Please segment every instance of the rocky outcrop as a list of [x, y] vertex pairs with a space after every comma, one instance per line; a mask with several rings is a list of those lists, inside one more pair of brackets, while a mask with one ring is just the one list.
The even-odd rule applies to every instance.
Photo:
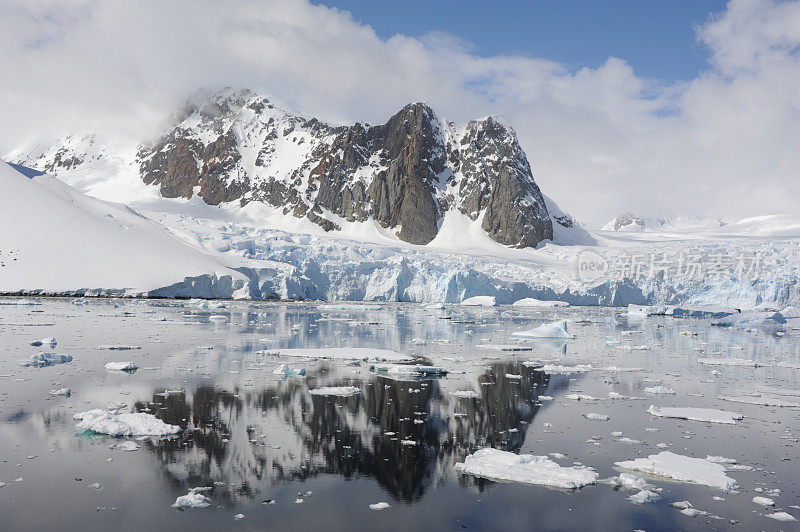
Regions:
[[[297, 217], [304, 217], [328, 231], [339, 230], [345, 222], [374, 221], [411, 244], [427, 244], [437, 236], [444, 215], [458, 211], [477, 223], [497, 242], [514, 247], [531, 247], [553, 236], [553, 219], [532, 174], [531, 167], [511, 127], [499, 118], [489, 117], [459, 126], [440, 118], [425, 103], [410, 103], [380, 126], [359, 123], [349, 126], [335, 126], [300, 116], [248, 90], [226, 90], [193, 98], [174, 115], [171, 127], [155, 141], [140, 146], [131, 165], [146, 184], [157, 186], [162, 197], [189, 198], [197, 195], [209, 204], [262, 202]], [[46, 161], [48, 170], [71, 169], [81, 165], [81, 151], [67, 149], [40, 156], [39, 162]], [[19, 162], [30, 163], [24, 156]]]

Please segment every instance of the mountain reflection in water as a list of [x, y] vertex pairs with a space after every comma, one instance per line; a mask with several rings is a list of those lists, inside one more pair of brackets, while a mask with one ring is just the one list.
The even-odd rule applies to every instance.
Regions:
[[154, 393], [151, 403], [136, 402], [135, 411], [149, 411], [167, 423], [179, 425], [185, 430], [179, 438], [158, 441], [145, 446], [155, 453], [171, 482], [177, 486], [218, 485], [214, 492], [227, 502], [269, 495], [269, 487], [286, 480], [304, 479], [322, 473], [342, 475], [345, 479], [360, 475], [371, 477], [397, 499], [410, 503], [423, 497], [428, 487], [452, 474], [452, 466], [479, 447], [489, 446], [518, 453], [524, 443], [527, 426], [537, 415], [539, 394], [565, 388], [568, 382], [517, 363], [491, 363], [478, 378], [480, 398], [458, 398], [443, 393], [437, 380], [397, 380], [372, 374], [357, 382], [362, 394], [349, 397], [310, 395], [316, 377], [277, 382], [258, 391], [239, 389], [230, 391], [211, 386], [197, 386], [193, 391]]

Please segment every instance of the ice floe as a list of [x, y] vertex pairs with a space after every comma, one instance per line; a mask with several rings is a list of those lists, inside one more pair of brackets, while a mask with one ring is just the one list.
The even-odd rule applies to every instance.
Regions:
[[361, 393], [359, 388], [354, 386], [343, 386], [341, 387], [322, 387], [310, 390], [309, 394], [315, 395], [334, 396], [347, 397], [357, 395]]
[[784, 511], [774, 512], [775, 513], [766, 514], [766, 517], [779, 521], [786, 522], [792, 522], [797, 520], [794, 516]]
[[382, 501], [374, 504], [370, 504], [369, 507], [371, 510], [375, 510], [377, 511], [385, 509], [390, 507], [391, 506], [387, 503]]
[[293, 369], [286, 363], [282, 364], [271, 373], [282, 376], [284, 379], [295, 376], [301, 377], [306, 375], [306, 368], [297, 368]]
[[72, 418], [80, 421], [75, 427], [81, 430], [116, 436], [166, 436], [178, 434], [181, 430], [180, 426], [166, 424], [155, 416], [147, 413], [121, 413], [100, 409], [94, 409], [86, 412], [76, 413]]
[[30, 345], [35, 347], [46, 346], [51, 348], [57, 346], [57, 340], [53, 337], [48, 337], [38, 340], [30, 341]]
[[661, 453], [644, 458], [639, 458], [632, 460], [616, 462], [616, 466], [621, 468], [645, 473], [681, 482], [685, 482], [709, 486], [728, 491], [738, 489], [738, 483], [725, 474], [725, 468], [721, 465], [699, 458], [695, 458], [677, 454], [667, 451], [662, 451]]
[[293, 348], [257, 351], [260, 354], [271, 354], [280, 356], [293, 357], [345, 360], [360, 360], [376, 362], [409, 362], [413, 361], [413, 357], [401, 354], [391, 350], [370, 348], [346, 347], [332, 348]]
[[31, 356], [29, 361], [26, 361], [20, 364], [25, 367], [45, 367], [60, 364], [71, 362], [74, 358], [70, 355], [43, 352]]
[[743, 415], [733, 412], [707, 408], [681, 407], [667, 407], [659, 408], [651, 404], [647, 411], [651, 415], [661, 417], [725, 424], [736, 424], [736, 421], [743, 419]]
[[172, 505], [173, 507], [181, 509], [202, 508], [210, 506], [210, 499], [201, 492], [212, 490], [212, 487], [201, 487], [190, 489], [188, 495], [179, 496]]
[[575, 337], [567, 331], [567, 322], [564, 320], [543, 324], [535, 328], [527, 330], [514, 332], [512, 336], [517, 337], [551, 339], [574, 339]]
[[702, 358], [698, 358], [698, 362], [703, 365], [724, 366], [753, 367], [758, 367], [759, 364], [750, 359], [734, 358], [721, 358], [723, 357], [715, 358], [704, 357]]
[[660, 386], [646, 387], [643, 391], [648, 394], [661, 395], [673, 395], [677, 393], [674, 389], [658, 385]]
[[70, 397], [71, 395], [71, 389], [68, 387], [64, 388], [54, 390], [50, 390], [49, 395], [54, 396], [59, 396]]
[[129, 345], [115, 344], [107, 344], [101, 345], [96, 346], [97, 349], [102, 350], [139, 350], [143, 348], [140, 346]]
[[774, 398], [759, 396], [737, 396], [719, 395], [717, 398], [724, 401], [753, 405], [779, 407], [800, 408], [800, 403]]
[[511, 306], [520, 307], [543, 307], [547, 308], [558, 307], [568, 307], [569, 303], [565, 301], [545, 300], [541, 300], [533, 298], [524, 298], [514, 302]]
[[586, 466], [563, 467], [545, 456], [538, 456], [527, 454], [517, 455], [513, 453], [491, 448], [483, 448], [466, 457], [464, 463], [455, 464], [455, 469], [461, 473], [497, 481], [506, 481], [564, 489], [576, 489], [597, 483], [598, 475], [594, 469]]
[[136, 370], [140, 367], [137, 364], [131, 361], [123, 361], [121, 362], [112, 362], [106, 363], [104, 367], [108, 370], [115, 371], [131, 372]]
[[461, 305], [466, 306], [475, 306], [492, 307], [496, 305], [496, 301], [494, 296], [475, 296], [464, 300], [461, 303]]
[[460, 390], [454, 391], [449, 393], [449, 395], [454, 397], [461, 398], [481, 398], [480, 394], [472, 390]]

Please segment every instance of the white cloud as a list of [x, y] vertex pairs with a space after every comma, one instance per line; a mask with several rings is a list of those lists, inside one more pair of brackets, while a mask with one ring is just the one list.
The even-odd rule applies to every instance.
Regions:
[[280, 98], [306, 113], [336, 122], [364, 121], [381, 122], [410, 100], [425, 100], [445, 116], [460, 121], [491, 113], [503, 114], [515, 125], [541, 188], [579, 218], [597, 224], [625, 209], [650, 215], [703, 214], [732, 218], [772, 212], [800, 211], [800, 90], [800, 2], [734, 0], [724, 12], [698, 29], [698, 40], [710, 49], [709, 69], [692, 81], [669, 85], [638, 77], [623, 59], [611, 58], [597, 68], [572, 71], [552, 61], [518, 56], [479, 57], [464, 40], [438, 33], [418, 38], [396, 35], [384, 41], [345, 12], [293, 0], [219, 2], [200, 0], [122, 2], [13, 0], [0, 6], [0, 68], [4, 73], [0, 109], [5, 125], [0, 132], [0, 154], [21, 144], [67, 132], [105, 131], [118, 137], [137, 138], [156, 132], [166, 117], [189, 94], [201, 87], [242, 86]]

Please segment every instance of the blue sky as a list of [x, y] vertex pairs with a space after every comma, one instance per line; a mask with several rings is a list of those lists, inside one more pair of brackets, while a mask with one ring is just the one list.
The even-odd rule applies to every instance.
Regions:
[[638, 76], [656, 78], [666, 81], [690, 80], [707, 67], [708, 50], [696, 40], [695, 26], [706, 21], [710, 14], [723, 11], [727, 2], [720, 0], [681, 0], [659, 1], [606, 0], [468, 1], [444, 0], [435, 1], [411, 0], [388, 2], [369, 0], [325, 0], [318, 3], [350, 12], [356, 20], [372, 27], [380, 37], [386, 39], [397, 33], [419, 37], [429, 32], [444, 31], [464, 39], [474, 46], [473, 53], [483, 56], [516, 54], [553, 60], [574, 70], [585, 66], [595, 68], [611, 56], [622, 58], [631, 65]]

